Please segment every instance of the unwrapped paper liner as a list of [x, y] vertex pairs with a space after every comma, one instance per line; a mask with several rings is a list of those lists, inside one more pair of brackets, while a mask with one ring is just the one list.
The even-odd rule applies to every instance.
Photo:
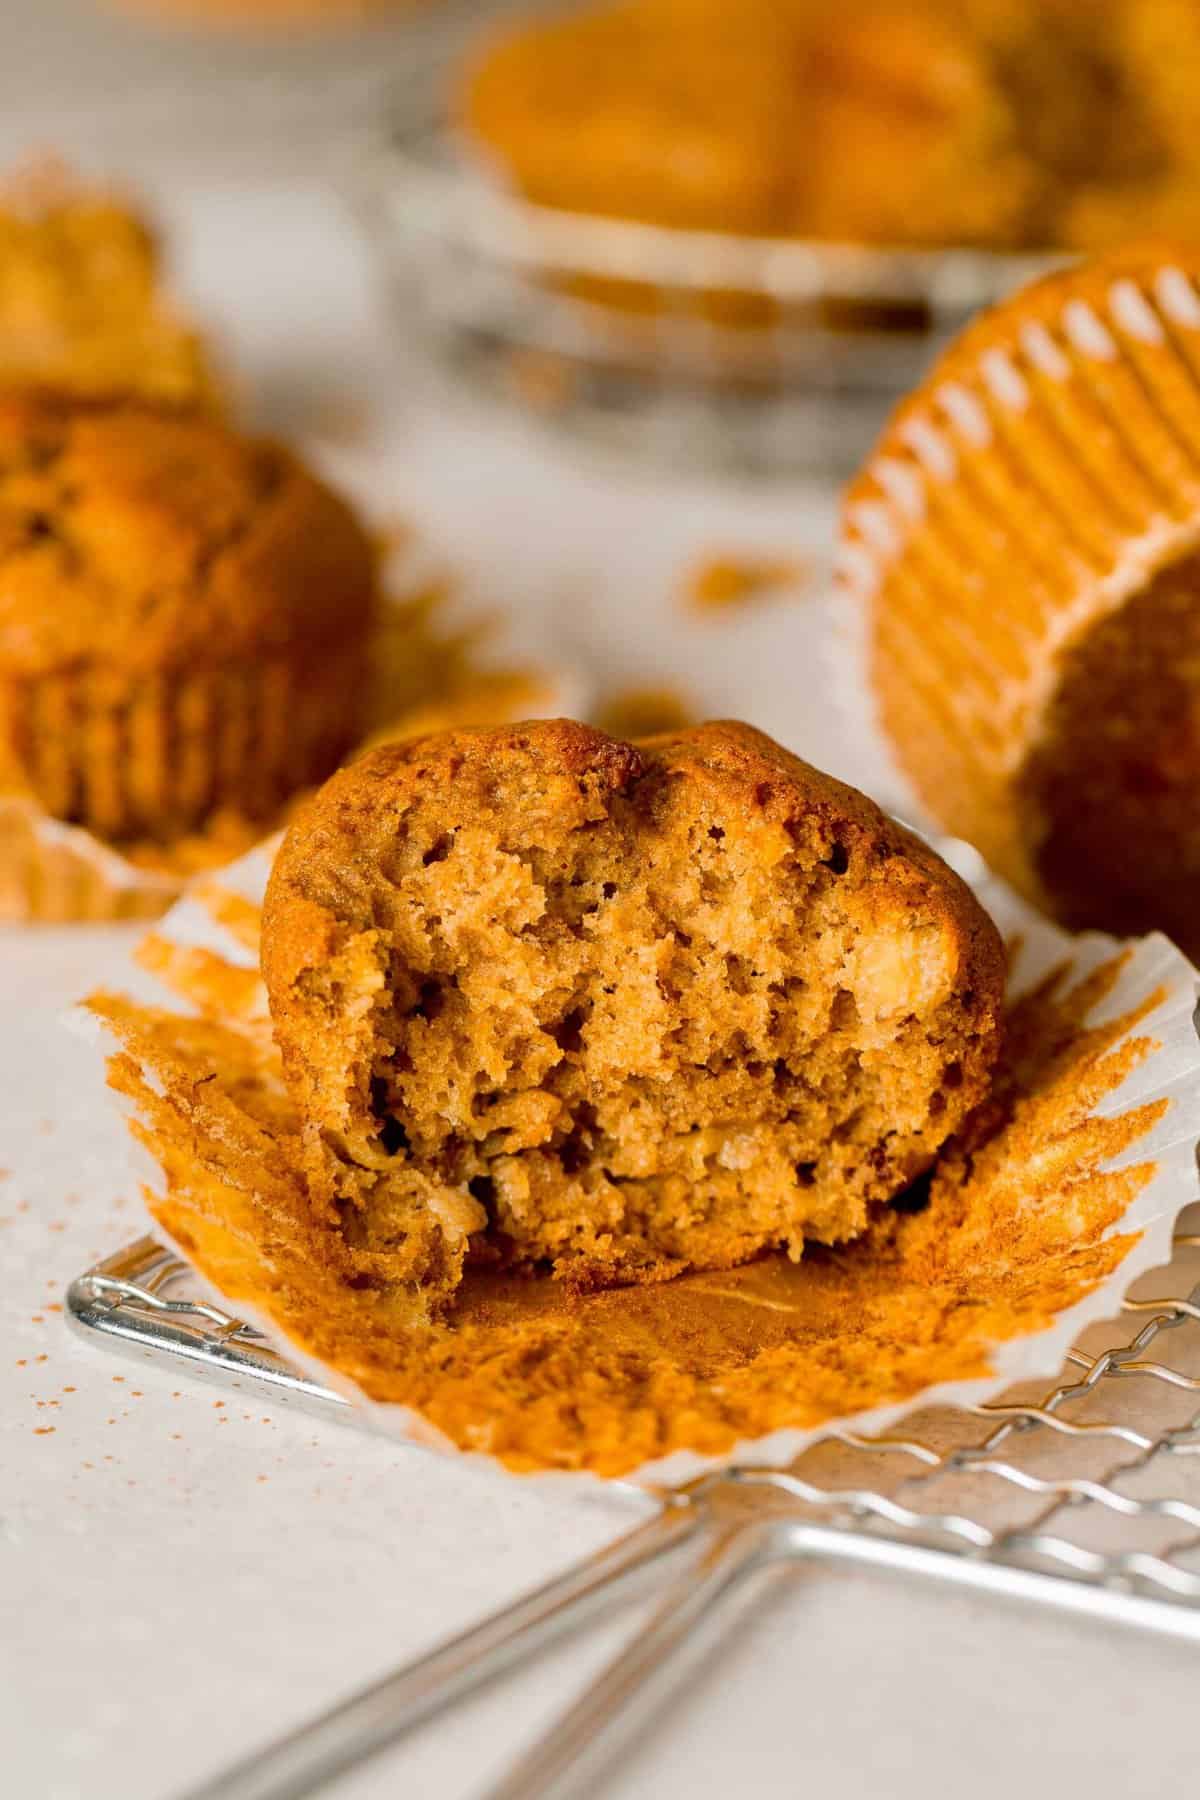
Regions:
[[[478, 1329], [483, 1350], [454, 1441], [410, 1405], [366, 1396], [382, 1379], [371, 1358], [392, 1350], [367, 1332], [352, 1351], [315, 1355], [309, 1318], [290, 1309], [277, 1226], [263, 1195], [245, 1195], [218, 1227], [178, 1203], [220, 1163], [207, 1165], [194, 1113], [172, 1141], [172, 1202], [162, 1205], [163, 1169], [142, 1150], [135, 1155], [159, 1236], [172, 1242], [225, 1306], [281, 1344], [296, 1365], [349, 1397], [376, 1431], [525, 1472], [617, 1477], [644, 1485], [681, 1482], [715, 1466], [785, 1465], [835, 1429], [877, 1434], [917, 1407], [979, 1405], [1020, 1381], [1053, 1375], [1087, 1324], [1114, 1316], [1133, 1279], [1169, 1261], [1176, 1216], [1197, 1197], [1196, 1147], [1200, 1136], [1200, 1049], [1194, 1024], [1197, 972], [1159, 935], [1123, 945], [1095, 933], [1073, 938], [1037, 916], [984, 869], [974, 852], [954, 843], [938, 846], [970, 881], [1012, 947], [1010, 1097], [1000, 1085], [992, 1110], [1011, 1122], [991, 1140], [983, 1126], [944, 1161], [974, 1172], [925, 1210], [888, 1209], [866, 1240], [834, 1251], [808, 1251], [798, 1266], [777, 1255], [736, 1270], [570, 1300], [550, 1277], [479, 1276], [474, 1299], [435, 1336], [419, 1327], [408, 1375], [445, 1369], [454, 1405], [454, 1349]], [[215, 1017], [226, 994], [259, 1063], [273, 1055], [255, 955], [257, 915], [271, 856], [261, 849], [223, 873], [220, 891], [187, 896], [150, 936], [140, 960]], [[92, 998], [89, 1027], [99, 1013], [125, 1047], [110, 1066], [123, 1093], [140, 1092], [135, 1115], [171, 1098], [126, 1028], [138, 1005], [111, 995]], [[544, 1418], [561, 1434], [531, 1455], [504, 1438], [503, 1394], [514, 1364], [530, 1371], [517, 1436]], [[746, 1382], [795, 1420], [758, 1436], [736, 1434], [723, 1400]], [[647, 1335], [657, 1317], [700, 1359], [687, 1382]], [[539, 1318], [545, 1359], [534, 1367], [516, 1314]], [[201, 1056], [220, 1058], [223, 1029], [192, 1018]], [[579, 1369], [564, 1388], [554, 1346], [578, 1340]], [[187, 1094], [203, 1110], [221, 1085], [197, 1067]], [[980, 1180], [990, 1214], [954, 1206]], [[1017, 1099], [1021, 1063], [1040, 1070], [1029, 1099]], [[273, 1076], [259, 1118], [288, 1105]], [[142, 970], [130, 969], [130, 987], [147, 991]], [[728, 1334], [727, 1366], [713, 1366]]]

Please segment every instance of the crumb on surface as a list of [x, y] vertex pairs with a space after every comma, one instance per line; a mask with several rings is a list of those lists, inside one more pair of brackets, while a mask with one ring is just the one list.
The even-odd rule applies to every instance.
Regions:
[[535, 414], [552, 417], [569, 409], [577, 400], [585, 370], [580, 364], [562, 353], [535, 347], [516, 347], [507, 351], [503, 367], [506, 387], [513, 398]]
[[684, 574], [680, 591], [683, 605], [692, 613], [713, 614], [741, 608], [773, 596], [802, 590], [810, 578], [810, 568], [802, 559], [746, 553], [721, 552], [708, 555], [690, 567]]

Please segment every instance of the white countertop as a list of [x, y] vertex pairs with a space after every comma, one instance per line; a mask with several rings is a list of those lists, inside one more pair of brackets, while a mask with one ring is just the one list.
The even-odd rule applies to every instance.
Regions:
[[[59, 1015], [129, 943], [117, 929], [11, 933], [0, 941], [0, 1242], [4, 1327], [0, 1357], [0, 1710], [6, 1793], [41, 1800], [163, 1800], [356, 1685], [452, 1633], [613, 1535], [628, 1518], [622, 1508], [490, 1478], [439, 1459], [113, 1357], [69, 1333], [59, 1310], [70, 1277], [142, 1230], [136, 1196], [111, 1173], [119, 1125], [94, 1087], [91, 1048], [66, 1033]], [[1197, 1649], [867, 1574], [816, 1568], [776, 1580], [754, 1618], [605, 1788], [620, 1796], [969, 1793], [976, 1800], [1069, 1792], [1105, 1800], [1162, 1793], [1193, 1775]], [[355, 237], [318, 188], [266, 182], [174, 185], [170, 197], [189, 285], [211, 313], [238, 321], [235, 335], [263, 414], [302, 431], [333, 397], [373, 396], [373, 441], [333, 458], [344, 476], [412, 519], [496, 601], [518, 609], [524, 635], [612, 674], [672, 670], [680, 627], [669, 589], [686, 550], [724, 543], [820, 550], [831, 498], [815, 489], [762, 497], [580, 466], [466, 415], [434, 415], [384, 369]], [[836, 771], [868, 778], [863, 750], [836, 722], [818, 659], [823, 610], [817, 600], [690, 632], [689, 682], [708, 711], [745, 711]], [[350, 1796], [474, 1794], [637, 1623], [630, 1613], [437, 1725], [337, 1790]]]

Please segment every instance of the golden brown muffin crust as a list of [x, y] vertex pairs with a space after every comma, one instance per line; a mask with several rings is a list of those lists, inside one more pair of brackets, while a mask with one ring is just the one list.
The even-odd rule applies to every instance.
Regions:
[[203, 341], [163, 291], [158, 243], [147, 221], [125, 197], [81, 183], [54, 159], [39, 159], [12, 172], [0, 184], [0, 386], [45, 386], [81, 396], [131, 394], [171, 406], [212, 408], [219, 403], [218, 387]]
[[726, 1267], [782, 1243], [798, 1256], [806, 1235], [836, 1242], [862, 1230], [871, 1204], [891, 1197], [919, 1173], [984, 1089], [996, 1048], [1004, 959], [995, 931], [965, 886], [932, 853], [851, 789], [811, 769], [747, 726], [718, 723], [632, 745], [564, 720], [449, 733], [380, 749], [338, 774], [301, 812], [276, 860], [264, 906], [263, 971], [285, 1069], [306, 1125], [306, 1167], [313, 1199], [391, 1279], [411, 1279], [434, 1297], [453, 1291], [467, 1255], [550, 1263], [576, 1284], [660, 1279], [687, 1267]]
[[374, 552], [351, 510], [281, 445], [240, 438], [213, 420], [164, 412], [133, 403], [82, 403], [42, 394], [0, 396], [0, 674], [37, 675], [90, 663], [130, 673], [192, 668], [362, 636], [374, 611]]
[[[250, 820], [271, 820], [296, 792], [325, 778], [363, 729], [367, 650], [378, 599], [374, 549], [349, 507], [287, 451], [271, 443], [242, 438], [211, 419], [130, 402], [88, 401], [30, 392], [0, 396], [0, 792], [17, 792], [57, 819], [84, 826], [107, 841], [165, 844], [201, 829], [225, 807]], [[41, 878], [35, 865], [23, 886]]]

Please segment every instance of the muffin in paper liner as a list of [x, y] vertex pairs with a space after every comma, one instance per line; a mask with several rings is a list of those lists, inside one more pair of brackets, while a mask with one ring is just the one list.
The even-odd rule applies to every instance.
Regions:
[[[0, 555], [3, 601], [0, 629], [0, 793], [35, 798], [47, 815], [86, 828], [107, 844], [168, 843], [233, 808], [268, 825], [296, 789], [321, 781], [355, 741], [379, 596], [377, 548], [349, 505], [281, 444], [240, 434], [210, 419], [123, 399], [90, 401], [52, 391], [0, 393]], [[17, 891], [38, 904], [65, 900], [62, 881], [39, 882], [40, 870], [14, 871]], [[26, 836], [26, 861], [33, 861], [37, 839]]]
[[107, 1078], [127, 1107], [155, 1232], [173, 1243], [223, 1301], [286, 1347], [295, 1361], [352, 1398], [372, 1428], [512, 1470], [664, 1483], [733, 1463], [783, 1465], [838, 1425], [878, 1431], [919, 1404], [976, 1404], [1022, 1379], [1053, 1371], [1086, 1323], [1112, 1315], [1135, 1276], [1168, 1260], [1175, 1216], [1196, 1197], [1200, 1102], [1195, 970], [1163, 937], [1123, 944], [1095, 934], [1073, 939], [1038, 917], [960, 846], [950, 851], [1012, 946], [1008, 1053], [995, 1089], [918, 1189], [881, 1211], [863, 1238], [834, 1250], [808, 1249], [799, 1265], [773, 1254], [737, 1269], [578, 1296], [549, 1277], [470, 1271], [445, 1322], [415, 1325], [407, 1297], [345, 1286], [335, 1274], [294, 1176], [294, 1114], [282, 1083], [257, 962], [259, 911], [272, 854], [263, 847], [181, 902], [142, 943], [137, 959], [169, 992], [152, 1004], [110, 992], [91, 996], [84, 1017], [117, 1040]]
[[976, 321], [895, 414], [845, 499], [838, 564], [839, 583], [860, 616], [869, 682], [894, 758], [929, 815], [973, 844], [1025, 897], [1075, 927], [1099, 927], [1123, 934], [1164, 928], [1194, 955], [1200, 945], [1200, 818], [1194, 803], [1200, 753], [1200, 256], [1179, 246], [1132, 248], [1036, 283]]

